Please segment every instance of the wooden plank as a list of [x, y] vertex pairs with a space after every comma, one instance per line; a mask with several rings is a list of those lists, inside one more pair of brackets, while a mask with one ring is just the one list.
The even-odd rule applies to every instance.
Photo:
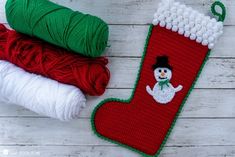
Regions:
[[[192, 117], [199, 118], [235, 118], [234, 105], [235, 99], [234, 94], [235, 96], [235, 90], [207, 89], [194, 89], [187, 101], [180, 116], [182, 118]], [[103, 96], [99, 97], [88, 97], [87, 106], [88, 107], [84, 108], [80, 114], [80, 118], [89, 118], [95, 106], [105, 98], [116, 97], [123, 99], [127, 99], [131, 94], [132, 89], [108, 89]], [[10, 104], [0, 103], [0, 117], [30, 117], [36, 117], [40, 118], [44, 117], [34, 113], [22, 107], [15, 105]]]
[[[110, 35], [108, 43], [111, 47], [107, 47], [103, 55], [105, 56], [112, 57], [140, 57], [142, 56], [146, 38], [148, 33], [149, 26], [145, 25], [110, 25]], [[210, 58], [235, 58], [235, 53], [233, 53], [235, 46], [233, 43], [235, 42], [235, 26], [226, 26], [224, 30], [224, 33], [211, 53]], [[9, 25], [5, 24], [9, 29]]]
[[[195, 87], [198, 88], [235, 88], [235, 77], [234, 73], [235, 69], [235, 59], [209, 59], [206, 64], [197, 82]], [[107, 86], [110, 88], [133, 88], [136, 78], [139, 67], [140, 62], [140, 58], [110, 58], [110, 63], [109, 68], [111, 72], [111, 80], [109, 85]]]
[[7, 22], [5, 12], [5, 4], [7, 0], [1, 0], [0, 3], [0, 23], [6, 23]]
[[[148, 33], [148, 30], [149, 26], [121, 25], [111, 25], [110, 28], [110, 34], [109, 43], [110, 47], [106, 49], [106, 51], [105, 55], [108, 56], [135, 56], [141, 57], [143, 52], [144, 47], [146, 38]], [[224, 33], [213, 50], [212, 51], [210, 57], [235, 57], [235, 53], [233, 53], [235, 48], [235, 45], [232, 43], [235, 43], [235, 26], [226, 26], [224, 30]]]
[[[0, 118], [0, 135], [1, 139], [0, 141], [0, 145], [72, 145], [114, 145], [110, 143], [105, 141], [98, 138], [93, 134], [91, 130], [90, 121], [86, 119], [81, 119], [67, 123], [59, 122], [60, 121], [44, 118]], [[235, 130], [234, 119], [178, 119], [175, 127], [166, 145], [169, 146], [177, 146], [200, 145], [235, 145]]]
[[116, 157], [138, 157], [139, 155], [131, 151], [122, 148], [116, 147], [95, 146], [22, 146], [24, 147], [16, 146], [0, 146], [0, 156], [4, 155], [7, 157], [7, 156], [14, 157], [111, 157], [109, 156]]
[[[53, 0], [53, 1], [73, 9], [76, 10], [98, 16], [105, 20], [110, 24], [144, 24], [151, 23], [153, 15], [155, 12], [159, 3], [162, 0], [118, 0], [120, 1], [112, 0], [108, 1], [104, 0], [95, 1], [89, 0], [76, 0], [68, 1], [70, 0], [63, 1], [57, 0]], [[195, 0], [179, 0], [177, 1], [182, 2], [195, 9], [203, 13], [208, 14], [211, 5], [211, 1], [199, 0], [195, 1]], [[235, 25], [235, 17], [233, 16], [235, 11], [235, 2], [232, 0], [221, 0], [226, 5], [227, 9], [227, 15], [225, 23], [227, 25]]]
[[[235, 88], [235, 73], [234, 75], [235, 67], [235, 59], [222, 59], [212, 58], [207, 61], [205, 66], [196, 84], [195, 88], [226, 88], [230, 89]], [[109, 57], [109, 62], [110, 62], [108, 66], [111, 72], [111, 79], [108, 88], [133, 88], [137, 75], [139, 67], [140, 62], [141, 58], [135, 58]]]
[[[0, 155], [3, 155], [13, 157], [69, 157], [111, 157], [109, 156], [116, 157], [141, 157], [138, 154], [126, 149], [114, 146], [0, 146]], [[235, 156], [235, 146], [193, 146], [191, 147], [165, 147], [162, 151], [159, 157], [214, 157], [231, 157]]]
[[235, 155], [235, 147], [233, 146], [203, 146], [199, 147], [195, 146], [197, 147], [165, 147], [162, 152], [160, 156], [161, 157], [234, 157]]
[[[77, 10], [82, 12], [87, 13], [101, 17], [105, 21], [110, 24], [146, 24], [151, 23], [153, 15], [155, 12], [158, 5], [161, 0], [118, 0], [120, 1], [112, 0], [101, 0], [97, 1], [89, 0], [63, 0], [65, 1], [57, 0], [51, 0], [60, 4], [73, 9], [73, 10]], [[195, 0], [179, 0], [177, 1], [182, 2], [195, 9], [203, 13], [208, 14], [211, 5], [211, 1], [199, 0], [195, 1]], [[235, 1], [231, 0], [222, 0], [227, 8], [227, 15], [225, 23], [227, 25], [235, 25], [235, 16], [233, 16], [235, 13]], [[1, 0], [0, 5], [0, 10], [2, 10], [0, 13], [0, 21], [6, 23], [6, 19], [4, 13], [4, 8], [6, 0]]]

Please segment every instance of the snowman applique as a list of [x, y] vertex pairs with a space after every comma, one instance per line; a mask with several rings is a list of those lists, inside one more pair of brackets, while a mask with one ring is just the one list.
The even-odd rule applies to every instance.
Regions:
[[153, 97], [155, 101], [162, 104], [166, 104], [172, 101], [172, 100], [177, 92], [181, 91], [183, 87], [182, 85], [177, 86], [179, 87], [174, 88], [170, 81], [172, 77], [172, 67], [169, 65], [167, 56], [160, 56], [156, 58], [157, 63], [153, 65], [154, 75], [154, 76], [157, 81], [152, 90], [148, 84], [146, 87], [146, 91]]

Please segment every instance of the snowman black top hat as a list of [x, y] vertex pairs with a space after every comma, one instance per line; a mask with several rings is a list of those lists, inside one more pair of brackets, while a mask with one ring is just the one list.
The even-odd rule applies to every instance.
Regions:
[[168, 69], [172, 70], [172, 66], [170, 65], [169, 65], [168, 61], [168, 57], [166, 56], [159, 56], [156, 58], [156, 62], [152, 67], [154, 71], [156, 68], [168, 68]]

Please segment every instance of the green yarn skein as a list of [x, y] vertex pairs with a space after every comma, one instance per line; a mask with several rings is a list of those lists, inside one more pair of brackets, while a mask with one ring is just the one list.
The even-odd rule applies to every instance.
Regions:
[[72, 10], [63, 6], [58, 5], [47, 0], [8, 0], [5, 7], [6, 9], [6, 14], [9, 25], [14, 29], [19, 32], [40, 38], [48, 42], [86, 56], [95, 57], [100, 56], [103, 52], [107, 45], [109, 33], [108, 25], [104, 21], [97, 17]]

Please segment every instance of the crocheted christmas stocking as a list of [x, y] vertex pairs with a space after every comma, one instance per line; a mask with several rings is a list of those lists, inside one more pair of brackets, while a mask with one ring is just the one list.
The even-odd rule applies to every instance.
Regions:
[[[144, 53], [142, 59], [141, 65], [133, 94], [129, 100], [107, 99], [100, 103], [93, 113], [92, 118], [92, 124], [94, 130], [98, 136], [107, 140], [120, 144], [138, 152], [146, 156], [157, 156], [164, 144], [184, 103], [192, 88], [206, 60], [210, 50], [214, 45], [217, 39], [222, 33], [223, 23], [217, 21], [177, 2], [163, 0], [157, 12], [154, 17], [153, 24], [150, 28]], [[218, 14], [215, 10], [216, 5], [222, 6], [223, 14], [219, 16], [219, 21], [224, 21], [225, 9], [221, 3], [216, 2], [212, 8], [213, 12]]]

